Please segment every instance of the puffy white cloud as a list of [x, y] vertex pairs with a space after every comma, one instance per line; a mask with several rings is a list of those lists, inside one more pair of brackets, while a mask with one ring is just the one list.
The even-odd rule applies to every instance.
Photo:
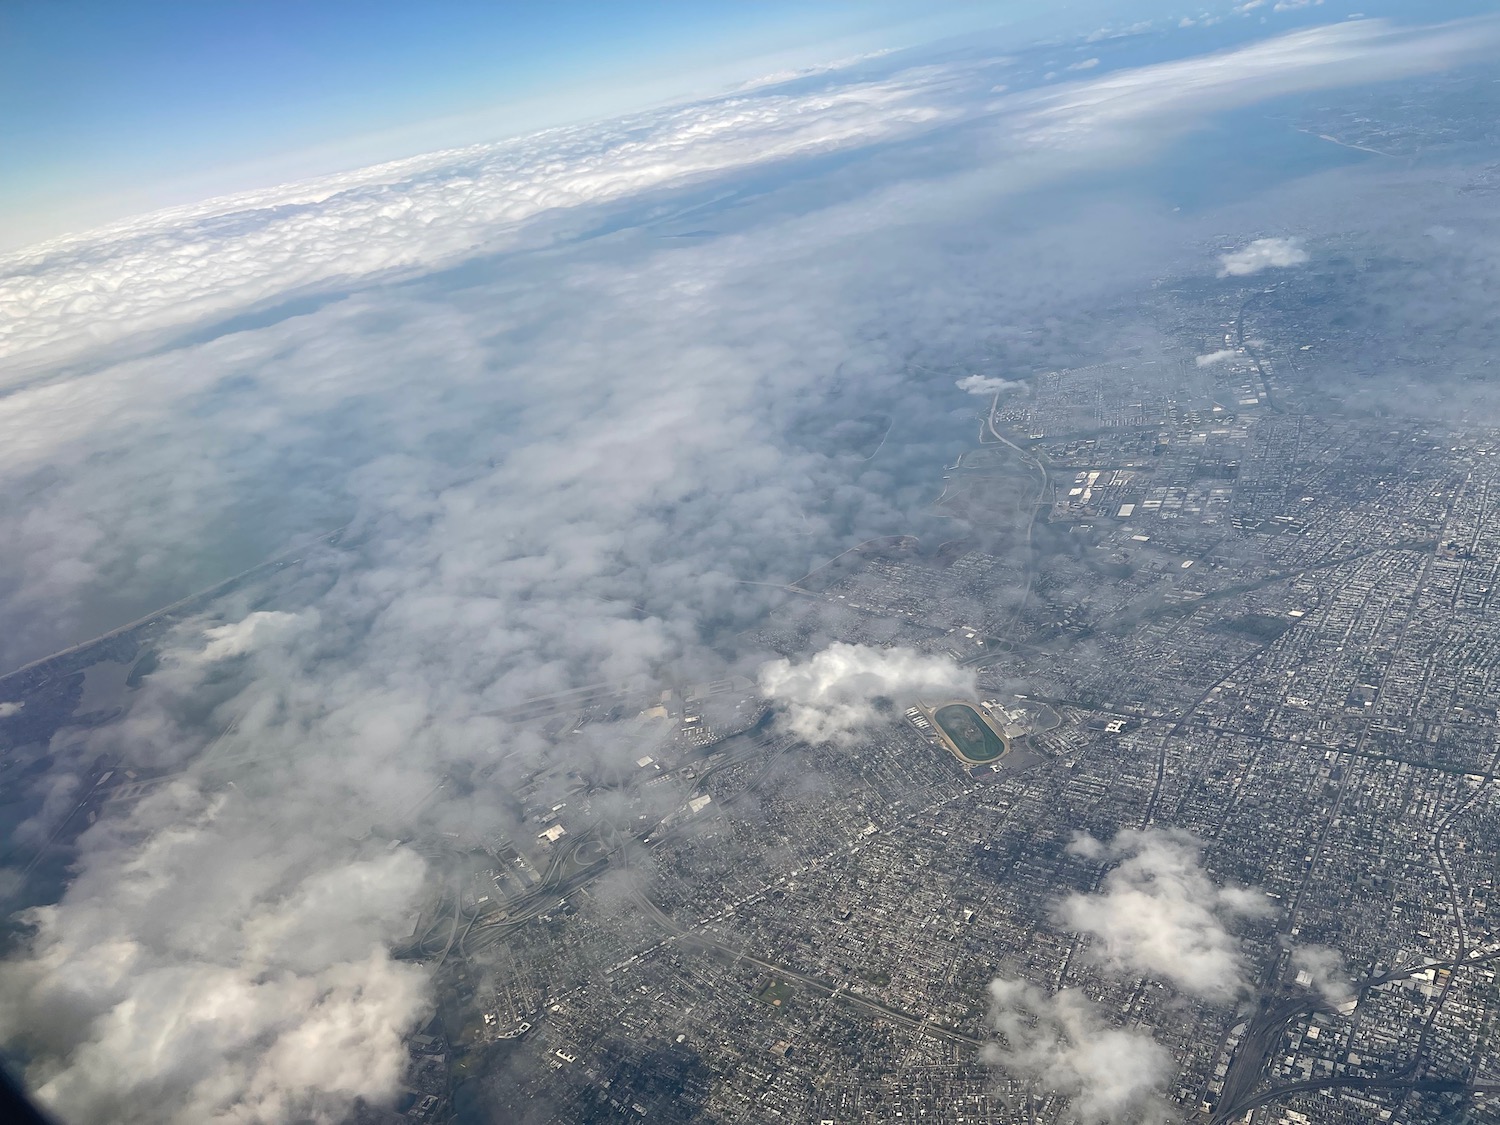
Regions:
[[0, 719], [11, 717], [21, 712], [24, 707], [24, 701], [5, 701], [0, 703]]
[[1263, 893], [1245, 887], [1216, 885], [1200, 865], [1198, 840], [1184, 831], [1154, 829], [1121, 831], [1107, 844], [1083, 834], [1069, 847], [1076, 855], [1115, 863], [1096, 894], [1070, 893], [1057, 904], [1054, 914], [1060, 925], [1095, 937], [1099, 959], [1114, 969], [1168, 981], [1182, 991], [1216, 1003], [1230, 1002], [1249, 989], [1242, 947], [1226, 926], [1233, 919], [1265, 916], [1270, 907]]
[[982, 396], [988, 396], [1007, 391], [1024, 388], [1024, 382], [977, 374], [971, 374], [956, 381], [956, 386], [967, 393]]
[[1292, 952], [1292, 962], [1298, 971], [1298, 981], [1319, 994], [1331, 1004], [1340, 1005], [1354, 998], [1355, 992], [1346, 970], [1343, 957], [1339, 951], [1325, 946], [1305, 945], [1294, 948]]
[[209, 661], [218, 661], [246, 654], [267, 643], [269, 639], [285, 637], [293, 631], [316, 626], [316, 613], [306, 616], [280, 611], [256, 611], [239, 621], [206, 629], [203, 636], [207, 642], [201, 653], [201, 659]]
[[761, 692], [783, 712], [788, 728], [808, 742], [849, 742], [881, 718], [881, 703], [905, 705], [923, 698], [930, 702], [957, 697], [974, 697], [977, 674], [945, 656], [929, 656], [904, 648], [885, 649], [836, 642], [801, 663], [780, 659], [763, 664], [758, 676]]
[[192, 1125], [214, 1121], [343, 1121], [351, 1098], [392, 1096], [406, 1060], [401, 1038], [430, 1010], [424, 969], [392, 961], [385, 948], [423, 890], [424, 862], [408, 849], [375, 852], [330, 863], [327, 852], [309, 850], [306, 825], [280, 838], [275, 820], [247, 821], [249, 807], [230, 795], [210, 797], [189, 783], [176, 783], [143, 804], [129, 821], [97, 827], [89, 862], [61, 903], [31, 910], [24, 918], [34, 929], [30, 958], [0, 964], [0, 1037], [33, 1051], [38, 1061], [28, 1074], [37, 1097], [71, 1125]]
[[1235, 349], [1221, 349], [1195, 357], [1196, 366], [1203, 367], [1214, 365], [1236, 357], [1240, 353]]
[[1252, 275], [1269, 268], [1288, 268], [1303, 264], [1309, 260], [1309, 256], [1296, 239], [1275, 237], [1258, 239], [1237, 250], [1220, 255], [1219, 277]]
[[1167, 1120], [1167, 1104], [1160, 1093], [1176, 1069], [1171, 1054], [1144, 1031], [1110, 1026], [1080, 989], [1067, 989], [1050, 995], [1024, 980], [998, 979], [990, 983], [991, 1024], [1003, 1039], [984, 1048], [984, 1059], [1011, 1076], [1068, 1098], [1073, 1114], [1087, 1125], [1146, 1125]]
[[[28, 1078], [39, 1098], [68, 1122], [342, 1121], [355, 1095], [378, 1100], [393, 1093], [407, 1061], [402, 1039], [430, 1010], [425, 969], [392, 961], [387, 948], [405, 934], [426, 887], [426, 863], [412, 851], [349, 839], [350, 786], [375, 769], [378, 758], [343, 740], [335, 753], [353, 756], [336, 782], [315, 742], [226, 788], [214, 755], [122, 816], [105, 816], [79, 841], [78, 875], [61, 900], [23, 916], [34, 929], [25, 952], [0, 965], [0, 1038], [32, 1053]], [[167, 650], [146, 694], [124, 724], [100, 732], [100, 746], [124, 744], [130, 760], [150, 762], [142, 740], [186, 738], [173, 704], [197, 709], [223, 687], [224, 659], [247, 656], [254, 663], [238, 668], [255, 686], [232, 697], [234, 721], [220, 738], [229, 748], [255, 748], [290, 706], [296, 725], [318, 719], [307, 698], [330, 687], [309, 682], [300, 701], [289, 694], [287, 645], [306, 642], [314, 618], [270, 611], [184, 638], [184, 646]]]

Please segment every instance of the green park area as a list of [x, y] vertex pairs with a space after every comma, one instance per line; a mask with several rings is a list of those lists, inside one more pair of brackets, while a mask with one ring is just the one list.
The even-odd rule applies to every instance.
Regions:
[[755, 998], [768, 1006], [780, 1009], [793, 994], [794, 989], [790, 982], [774, 976], [755, 993]]

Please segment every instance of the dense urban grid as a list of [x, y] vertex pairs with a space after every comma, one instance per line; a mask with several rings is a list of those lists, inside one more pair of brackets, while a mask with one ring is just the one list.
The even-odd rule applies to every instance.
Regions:
[[[482, 1110], [492, 1120], [552, 1122], [1067, 1121], [1079, 1092], [1010, 1064], [990, 982], [1021, 979], [1047, 995], [1078, 988], [1102, 1023], [1150, 1036], [1171, 1060], [1160, 1098], [1128, 1113], [1214, 1123], [1410, 1122], [1500, 1118], [1497, 1012], [1500, 717], [1500, 430], [1460, 416], [1402, 410], [1344, 374], [1381, 345], [1339, 312], [1357, 250], [1332, 248], [1301, 268], [1162, 279], [1136, 309], [1168, 346], [1034, 375], [956, 363], [952, 373], [1018, 380], [975, 403], [971, 446], [933, 487], [935, 509], [963, 532], [945, 542], [893, 537], [867, 543], [779, 591], [780, 605], [739, 642], [795, 661], [832, 642], [937, 656], [977, 677], [973, 714], [1007, 744], [998, 761], [969, 760], [934, 723], [942, 699], [896, 700], [853, 739], [803, 740], [750, 677], [695, 684], [604, 684], [529, 702], [504, 716], [558, 750], [513, 786], [517, 831], [474, 848], [440, 836], [417, 841], [437, 877], [401, 955], [432, 966], [442, 1004], [411, 1044], [407, 1092], [396, 1110], [362, 1108], [366, 1120], [449, 1121]], [[232, 590], [269, 605], [298, 561], [295, 551], [184, 604], [1, 679], [0, 696], [25, 705], [0, 712], [0, 780], [44, 767], [44, 746], [60, 728], [108, 723], [151, 666], [153, 637]], [[1205, 986], [1118, 956], [1066, 906], [1108, 896], [1124, 856], [1164, 846], [1240, 906], [1219, 912], [1240, 977]], [[1402, 155], [1475, 127], [1381, 98], [1363, 111], [1310, 109], [1293, 125], [1336, 142]], [[102, 761], [58, 841], [164, 777]], [[625, 770], [569, 756], [569, 742], [605, 724], [642, 748]], [[1451, 169], [1456, 191], [1495, 193], [1500, 178]], [[65, 853], [42, 847], [30, 862], [62, 869]]]

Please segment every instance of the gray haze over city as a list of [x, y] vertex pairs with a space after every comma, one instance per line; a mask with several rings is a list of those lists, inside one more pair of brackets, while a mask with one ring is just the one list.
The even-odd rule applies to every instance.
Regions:
[[1500, 583], [1500, 22], [1475, 6], [1248, 0], [1084, 27], [1044, 42], [973, 36], [776, 75], [713, 97], [163, 211], [0, 257], [0, 885], [9, 919], [0, 971], [0, 1046], [37, 1101], [64, 1123], [345, 1122], [1419, 1122], [1500, 1120], [1498, 1016]]

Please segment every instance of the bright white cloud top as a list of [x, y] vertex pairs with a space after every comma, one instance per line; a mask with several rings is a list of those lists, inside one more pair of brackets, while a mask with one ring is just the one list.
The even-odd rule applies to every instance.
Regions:
[[127, 335], [173, 328], [300, 293], [425, 270], [526, 243], [547, 241], [559, 231], [536, 230], [551, 218], [572, 235], [578, 210], [757, 165], [895, 139], [957, 115], [941, 98], [947, 75], [919, 70], [881, 82], [855, 83], [803, 96], [763, 90], [589, 126], [552, 130], [522, 140], [442, 152], [282, 188], [173, 209], [0, 259], [0, 360], [34, 356], [50, 361]]
[[929, 656], [906, 648], [882, 649], [836, 642], [801, 663], [783, 659], [763, 665], [758, 676], [763, 695], [784, 712], [787, 728], [809, 742], [850, 743], [880, 720], [884, 701], [888, 718], [891, 705], [907, 706], [918, 700], [936, 701], [975, 696], [976, 672], [945, 656]]
[[1006, 1074], [1034, 1085], [1039, 1092], [1067, 1096], [1073, 1114], [1085, 1125], [1154, 1125], [1168, 1120], [1167, 1104], [1161, 1094], [1176, 1065], [1170, 1053], [1146, 1032], [1112, 1027], [1080, 989], [1067, 989], [1051, 995], [1026, 981], [1000, 978], [990, 983], [990, 1021], [1000, 1039], [984, 1048], [984, 1058]]
[[1024, 382], [977, 374], [971, 374], [956, 381], [957, 388], [973, 395], [982, 396], [989, 396], [999, 393], [1024, 388]]
[[1264, 238], [1253, 241], [1241, 249], [1221, 255], [1219, 277], [1236, 277], [1252, 275], [1268, 269], [1283, 269], [1305, 264], [1309, 259], [1309, 253], [1293, 238]]
[[1238, 919], [1262, 917], [1270, 910], [1265, 894], [1247, 887], [1217, 886], [1199, 864], [1199, 841], [1176, 829], [1121, 830], [1108, 845], [1084, 834], [1070, 848], [1082, 857], [1116, 862], [1096, 894], [1070, 894], [1059, 903], [1055, 911], [1058, 923], [1096, 938], [1098, 957], [1113, 969], [1167, 980], [1183, 992], [1217, 1003], [1228, 1003], [1248, 991], [1243, 949], [1227, 926]]

